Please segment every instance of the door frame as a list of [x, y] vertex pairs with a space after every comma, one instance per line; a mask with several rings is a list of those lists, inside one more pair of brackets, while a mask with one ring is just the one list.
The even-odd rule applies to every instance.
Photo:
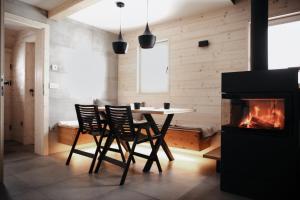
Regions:
[[[34, 114], [34, 153], [41, 155], [48, 155], [49, 151], [48, 145], [49, 125], [49, 87], [48, 89], [49, 81], [49, 52], [50, 40], [49, 25], [47, 24], [36, 21], [16, 15], [4, 11], [4, 22], [11, 22], [27, 26], [32, 28], [37, 29], [36, 34], [36, 43], [35, 70], [35, 91]], [[1, 133], [1, 137], [3, 137], [3, 133]], [[1, 115], [3, 111], [1, 108]], [[1, 124], [3, 119], [1, 118]]]

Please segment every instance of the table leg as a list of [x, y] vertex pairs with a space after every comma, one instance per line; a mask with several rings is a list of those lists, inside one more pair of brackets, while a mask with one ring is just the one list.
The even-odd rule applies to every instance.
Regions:
[[159, 139], [156, 141], [155, 146], [151, 153], [149, 158], [146, 163], [143, 171], [145, 172], [149, 171], [153, 163], [155, 156], [157, 153], [161, 145], [162, 147], [163, 145], [164, 150], [168, 157], [170, 161], [174, 160], [174, 158], [165, 141], [164, 142], [164, 138], [170, 125], [173, 118], [174, 114], [169, 114], [166, 119], [160, 132], [151, 114], [144, 114], [144, 115], [146, 119], [149, 123], [151, 127], [155, 134], [159, 134], [161, 135]]
[[174, 158], [170, 150], [169, 149], [169, 148], [164, 139], [164, 138], [171, 123], [172, 119], [174, 115], [175, 114], [169, 114], [166, 119], [161, 130], [161, 134], [163, 134], [162, 141], [162, 147], [166, 154], [169, 159], [169, 161], [173, 161], [174, 159]]
[[220, 162], [222, 161], [218, 160], [216, 162], [216, 172], [219, 173], [221, 172], [221, 163]]

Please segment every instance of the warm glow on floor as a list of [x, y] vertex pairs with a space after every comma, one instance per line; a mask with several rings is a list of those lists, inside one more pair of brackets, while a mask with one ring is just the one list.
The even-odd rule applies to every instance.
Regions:
[[[180, 164], [181, 163], [185, 165], [188, 163], [194, 164], [198, 165], [196, 164], [203, 163], [201, 162], [208, 160], [202, 158], [203, 152], [201, 151], [197, 151], [172, 147], [169, 147], [175, 159], [176, 163]], [[151, 151], [151, 148], [149, 144], [143, 143], [145, 144], [138, 144], [135, 151], [146, 155], [150, 155]], [[158, 153], [158, 155], [161, 163], [167, 163], [168, 159], [165, 153], [161, 147]], [[91, 153], [94, 153], [96, 147], [95, 146], [91, 146], [83, 149]], [[120, 158], [118, 154], [113, 152], [108, 152], [108, 155], [116, 158]], [[113, 144], [111, 148], [117, 148], [117, 144]], [[123, 152], [128, 156], [128, 152], [126, 152], [123, 148]], [[76, 160], [81, 158], [77, 158], [76, 156]], [[82, 156], [80, 156], [83, 160]]]

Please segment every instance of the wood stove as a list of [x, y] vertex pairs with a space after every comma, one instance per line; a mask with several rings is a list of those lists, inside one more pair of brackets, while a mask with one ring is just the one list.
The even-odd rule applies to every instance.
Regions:
[[298, 69], [289, 69], [268, 71], [268, 0], [251, 0], [251, 71], [244, 72], [222, 73], [222, 124], [221, 147], [221, 190], [243, 195], [256, 199], [287, 199], [293, 195], [297, 195], [296, 199], [300, 199], [297, 184], [299, 181], [300, 135], [300, 92], [298, 82]]
[[258, 199], [265, 199], [285, 197], [296, 191], [296, 184], [299, 180], [299, 148], [300, 128], [299, 124], [300, 116], [300, 91], [298, 87], [298, 69], [286, 69], [282, 70], [239, 72], [222, 74], [222, 126], [221, 149], [221, 190], [235, 193]]

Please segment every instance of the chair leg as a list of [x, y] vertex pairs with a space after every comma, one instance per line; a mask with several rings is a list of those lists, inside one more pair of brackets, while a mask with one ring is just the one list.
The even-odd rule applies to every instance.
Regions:
[[120, 141], [121, 145], [123, 146], [126, 152], [130, 152], [129, 151], [128, 147], [125, 141], [121, 140]]
[[[131, 148], [128, 141], [127, 140], [126, 145], [127, 146], [129, 153], [131, 150]], [[136, 163], [134, 156], [132, 156], [132, 159], [133, 163]]]
[[107, 152], [111, 145], [114, 139], [114, 138], [111, 137], [113, 136], [108, 136], [104, 147], [101, 153], [95, 169], [95, 173], [98, 173], [100, 166], [105, 157]]
[[69, 165], [70, 161], [76, 145], [78, 141], [79, 137], [81, 133], [79, 129], [78, 128], [77, 135], [76, 136], [70, 152], [66, 162], [66, 165]]
[[[127, 140], [126, 144], [129, 151], [130, 152], [131, 147], [130, 146], [128, 141]], [[132, 154], [132, 161], [135, 165], [136, 162], [134, 157]], [[141, 128], [139, 127], [137, 131], [139, 134], [141, 132]]]
[[94, 134], [93, 136], [94, 140], [97, 146], [98, 146], [98, 141], [96, 136]]
[[[156, 162], [158, 169], [158, 170], [161, 174], [162, 170], [159, 159], [158, 158], [157, 154], [156, 153], [154, 158]], [[154, 149], [154, 144], [153, 147], [152, 149]]]
[[125, 156], [124, 156], [122, 148], [120, 144], [120, 140], [117, 136], [116, 139], [116, 140], [118, 147], [119, 148], [122, 160], [125, 164], [126, 161]]
[[[153, 140], [150, 132], [148, 128], [146, 130], [148, 138], [149, 138], [149, 140], [152, 150], [154, 150], [155, 146], [153, 142]], [[162, 172], [162, 170], [158, 157], [156, 153], [154, 158], [156, 162], [159, 172]]]
[[133, 155], [137, 141], [137, 137], [134, 141], [133, 145], [130, 151], [130, 154], [127, 161], [123, 174], [121, 180], [120, 185], [122, 185], [126, 182], [125, 181], [127, 175], [131, 160], [132, 160], [133, 156]]
[[102, 135], [101, 135], [98, 143], [98, 140], [97, 143], [97, 147], [95, 152], [93, 158], [91, 165], [90, 166], [89, 173], [90, 175], [93, 171], [96, 160], [98, 156], [98, 152], [101, 153], [101, 144], [104, 136]]

